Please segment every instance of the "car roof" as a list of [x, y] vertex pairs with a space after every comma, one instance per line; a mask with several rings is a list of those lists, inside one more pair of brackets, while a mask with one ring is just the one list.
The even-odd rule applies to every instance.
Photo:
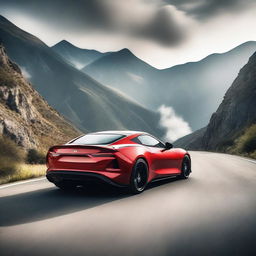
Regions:
[[108, 131], [104, 131], [94, 132], [90, 134], [118, 134], [127, 136], [137, 134], [146, 134], [145, 132], [139, 131], [122, 130], [121, 130], [112, 130]]

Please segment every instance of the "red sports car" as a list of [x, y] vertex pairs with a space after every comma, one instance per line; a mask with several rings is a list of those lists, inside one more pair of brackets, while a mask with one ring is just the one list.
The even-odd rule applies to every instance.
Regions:
[[47, 155], [47, 179], [61, 189], [69, 189], [77, 186], [99, 181], [103, 181], [112, 185], [123, 187], [128, 187], [132, 193], [139, 193], [143, 191], [149, 182], [174, 176], [179, 176], [182, 178], [187, 178], [191, 172], [191, 159], [189, 153], [183, 149], [173, 148], [171, 143], [164, 143], [148, 133], [132, 131], [105, 131], [86, 134], [74, 139], [64, 145], [56, 146], [51, 147]]

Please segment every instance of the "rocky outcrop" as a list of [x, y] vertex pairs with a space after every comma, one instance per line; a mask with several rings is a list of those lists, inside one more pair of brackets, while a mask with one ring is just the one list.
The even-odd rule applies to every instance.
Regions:
[[33, 148], [37, 147], [37, 142], [34, 138], [33, 134], [29, 128], [27, 127], [25, 127], [19, 122], [18, 121], [5, 119], [6, 120], [0, 120], [0, 134], [5, 135], [17, 143], [15, 144], [17, 144], [26, 148]]
[[248, 62], [240, 71], [236, 79], [226, 93], [222, 102], [215, 113], [212, 116], [209, 123], [202, 134], [201, 132], [199, 137], [196, 132], [189, 135], [176, 141], [175, 145], [179, 146], [180, 145], [186, 143], [188, 149], [194, 149], [226, 152], [230, 150], [238, 137], [242, 135], [245, 129], [256, 123], [256, 52], [250, 58]]
[[1, 86], [0, 89], [1, 100], [6, 104], [6, 106], [10, 108], [10, 110], [14, 111], [22, 116], [22, 118], [28, 122], [33, 120], [34, 118], [35, 120], [35, 114], [31, 105], [32, 96], [25, 96], [19, 87], [9, 88], [5, 86]]
[[9, 59], [3, 46], [0, 46], [0, 135], [4, 135], [10, 138], [19, 145], [27, 149], [30, 148], [37, 148], [44, 150], [51, 145], [57, 143], [64, 142], [80, 133], [70, 125], [67, 121], [48, 105], [44, 99], [38, 94], [28, 82], [24, 79], [18, 66]]
[[9, 68], [11, 68], [16, 72], [20, 74], [21, 74], [21, 71], [17, 64], [11, 61], [6, 54], [5, 50], [3, 46], [0, 46], [0, 67], [4, 67], [8, 69]]

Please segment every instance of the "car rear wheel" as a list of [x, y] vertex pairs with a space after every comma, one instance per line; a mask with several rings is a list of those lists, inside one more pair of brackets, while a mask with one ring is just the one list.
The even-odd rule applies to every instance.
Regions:
[[137, 160], [133, 168], [133, 169], [130, 182], [130, 189], [131, 193], [136, 194], [143, 192], [147, 185], [148, 175], [148, 166], [145, 160], [140, 158], [140, 159]]
[[191, 161], [188, 155], [185, 155], [183, 159], [182, 166], [182, 170], [181, 170], [182, 172], [180, 177], [183, 179], [187, 179], [189, 176], [191, 172]]

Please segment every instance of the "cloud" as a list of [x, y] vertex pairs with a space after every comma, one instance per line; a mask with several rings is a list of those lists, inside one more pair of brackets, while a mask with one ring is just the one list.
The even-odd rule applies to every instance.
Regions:
[[150, 40], [156, 43], [170, 46], [174, 46], [186, 39], [186, 30], [177, 14], [178, 10], [173, 7], [160, 4], [162, 1], [146, 0], [127, 0], [123, 1], [119, 0], [76, 0], [72, 1], [68, 0], [43, 0], [39, 1], [29, 0], [0, 0], [0, 9], [7, 11], [17, 11], [37, 20], [39, 19], [44, 23], [59, 30], [68, 30], [70, 34], [81, 33], [93, 33], [107, 31], [110, 33], [122, 34], [129, 37]]
[[146, 38], [153, 39], [159, 43], [165, 45], [170, 45], [174, 46], [180, 44], [186, 37], [186, 26], [183, 26], [177, 14], [177, 10], [170, 6], [166, 6], [158, 9], [155, 14], [149, 22], [140, 29], [136, 31], [138, 35]]
[[179, 9], [185, 12], [190, 15], [194, 16], [198, 19], [206, 19], [211, 17], [219, 13], [223, 12], [227, 13], [232, 12], [240, 12], [244, 9], [248, 8], [249, 5], [255, 4], [255, 0], [164, 0], [165, 5], [166, 4], [170, 4], [175, 6]]
[[23, 76], [27, 79], [30, 79], [31, 77], [31, 75], [25, 67], [20, 66], [21, 71]]
[[172, 142], [178, 139], [179, 138], [184, 136], [192, 132], [191, 128], [187, 122], [183, 120], [183, 118], [177, 115], [172, 107], [161, 105], [158, 110], [161, 116], [160, 123], [161, 126], [166, 129], [166, 133], [165, 137], [166, 139], [171, 141]]
[[149, 64], [160, 69], [201, 59], [212, 53], [219, 53], [227, 51], [244, 42], [256, 40], [255, 28], [256, 16], [256, 0], [73, 0], [0, 0], [0, 13], [20, 28], [36, 36], [50, 46], [64, 39], [81, 48], [94, 49], [102, 52], [117, 51], [123, 48], [128, 48], [138, 57]]

